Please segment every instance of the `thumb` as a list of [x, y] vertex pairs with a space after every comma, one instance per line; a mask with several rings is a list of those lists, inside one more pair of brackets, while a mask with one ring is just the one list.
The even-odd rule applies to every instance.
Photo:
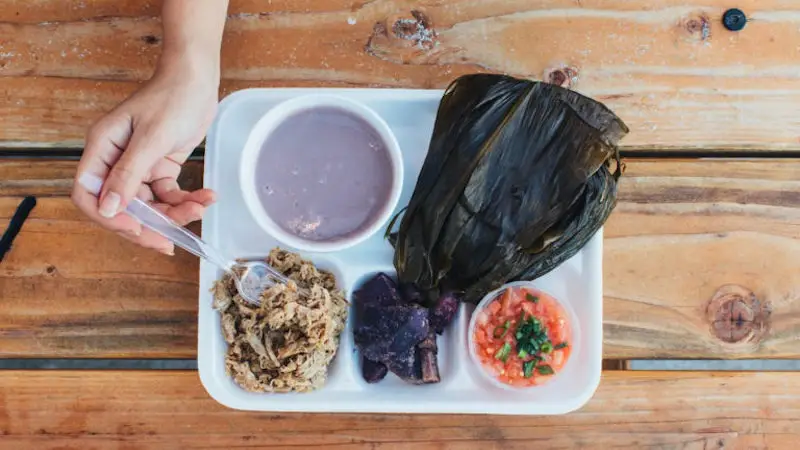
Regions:
[[99, 212], [103, 217], [112, 218], [127, 207], [136, 195], [142, 185], [146, 180], [151, 169], [159, 159], [160, 153], [155, 149], [159, 148], [152, 139], [142, 139], [134, 132], [129, 145], [111, 169], [104, 184], [100, 197]]

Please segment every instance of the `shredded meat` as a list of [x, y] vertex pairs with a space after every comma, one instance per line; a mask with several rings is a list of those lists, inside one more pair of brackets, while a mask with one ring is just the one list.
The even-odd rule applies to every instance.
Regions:
[[[309, 392], [323, 387], [327, 377], [327, 368], [337, 351], [340, 334], [344, 328], [347, 314], [347, 302], [342, 292], [336, 288], [335, 278], [331, 273], [317, 269], [312, 263], [293, 253], [274, 248], [269, 254], [267, 262], [292, 280], [288, 285], [279, 284], [261, 293], [261, 306], [251, 305], [239, 295], [232, 276], [227, 274], [212, 287], [213, 307], [221, 313], [222, 334], [228, 346], [225, 361], [228, 374], [241, 387], [252, 392]], [[305, 288], [310, 295], [301, 295], [299, 287]]]

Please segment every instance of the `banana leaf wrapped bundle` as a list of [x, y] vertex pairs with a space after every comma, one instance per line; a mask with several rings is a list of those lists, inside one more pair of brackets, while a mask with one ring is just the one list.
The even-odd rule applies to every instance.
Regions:
[[476, 303], [488, 292], [509, 281], [532, 280], [544, 275], [578, 252], [604, 224], [616, 204], [618, 179], [622, 172], [617, 142], [630, 131], [620, 118], [599, 102], [555, 85], [493, 74], [476, 74], [459, 77], [447, 88], [439, 105], [429, 149], [411, 199], [396, 232], [391, 233], [390, 240], [395, 247], [394, 263], [400, 282], [414, 284], [433, 300], [444, 290], [461, 292], [465, 301]]

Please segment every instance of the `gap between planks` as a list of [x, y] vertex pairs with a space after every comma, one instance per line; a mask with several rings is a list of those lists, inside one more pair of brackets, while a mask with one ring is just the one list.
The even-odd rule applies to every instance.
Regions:
[[[734, 159], [800, 159], [800, 151], [775, 151], [744, 149], [736, 150], [711, 148], [691, 150], [678, 150], [666, 148], [656, 148], [650, 149], [641, 147], [630, 149], [620, 149], [620, 155], [627, 160], [638, 160], [713, 159], [723, 160]], [[81, 158], [83, 148], [66, 146], [54, 147], [3, 146], [0, 142], [0, 160], [46, 160], [75, 161]], [[204, 161], [205, 149], [202, 145], [193, 151], [188, 160], [193, 161]]]
[[[763, 372], [800, 372], [800, 359], [781, 359], [714, 360], [706, 359], [693, 360], [677, 359], [624, 360], [616, 359], [604, 359], [602, 366], [604, 372], [627, 370], [644, 372], [663, 371], [689, 372], [694, 371], [714, 371], [729, 372], [733, 371], [750, 372], [758, 371]], [[12, 358], [10, 359], [0, 359], [0, 371], [6, 370], [197, 370], [197, 361], [193, 359], [149, 359], [67, 358], [54, 359], [42, 358]]]
[[[197, 370], [197, 363], [196, 359], [115, 359], [67, 358], [60, 359], [44, 358], [13, 358], [9, 359], [0, 359], [0, 370]], [[619, 360], [603, 360], [603, 370], [607, 371], [616, 370], [627, 370], [629, 365], [627, 361]]]

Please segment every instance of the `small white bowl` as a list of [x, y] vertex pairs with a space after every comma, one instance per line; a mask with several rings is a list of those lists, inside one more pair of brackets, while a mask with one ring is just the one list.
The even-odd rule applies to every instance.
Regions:
[[[394, 134], [387, 124], [375, 111], [363, 104], [349, 99], [333, 95], [303, 95], [283, 102], [270, 109], [255, 125], [251, 131], [243, 149], [240, 165], [240, 188], [246, 204], [251, 214], [263, 230], [284, 244], [298, 250], [312, 252], [332, 252], [344, 250], [364, 241], [376, 233], [389, 221], [401, 195], [404, 174], [401, 150]], [[389, 199], [369, 226], [345, 238], [327, 241], [309, 240], [287, 232], [268, 215], [257, 195], [257, 187], [255, 182], [257, 161], [263, 145], [273, 131], [287, 119], [303, 111], [327, 107], [338, 108], [356, 116], [368, 124], [381, 139], [391, 161], [393, 178]]]
[[[500, 388], [512, 391], [528, 391], [547, 386], [551, 386], [560, 375], [576, 366], [575, 362], [580, 356], [581, 345], [580, 326], [576, 313], [568, 301], [554, 296], [548, 292], [538, 287], [532, 281], [510, 282], [487, 294], [476, 307], [473, 312], [468, 327], [468, 348], [470, 360], [480, 374], [483, 379]], [[569, 341], [572, 348], [569, 358], [560, 372], [544, 385], [524, 386], [515, 386], [504, 383], [493, 376], [486, 369], [478, 356], [474, 338], [474, 334], [478, 316], [487, 306], [507, 289], [516, 287], [535, 290], [552, 297], [563, 310], [569, 322], [571, 334]]]

